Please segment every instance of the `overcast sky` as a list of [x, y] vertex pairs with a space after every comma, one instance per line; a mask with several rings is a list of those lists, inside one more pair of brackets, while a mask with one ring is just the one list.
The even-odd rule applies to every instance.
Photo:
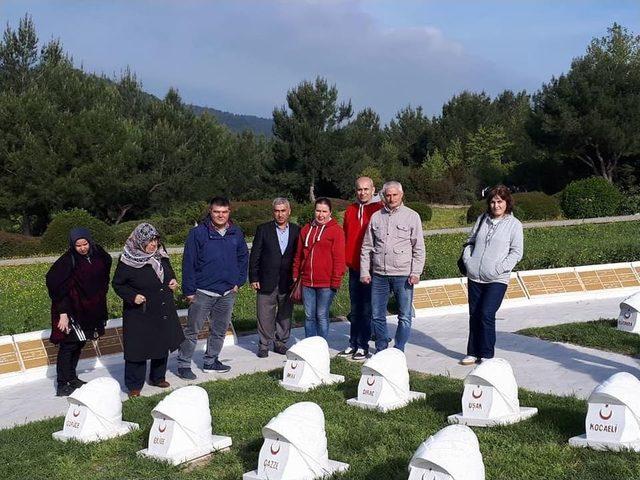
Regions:
[[592, 37], [605, 35], [607, 28], [615, 21], [640, 35], [640, 0], [587, 1], [538, 0], [342, 1], [334, 0], [312, 1], [231, 0], [203, 1], [133, 1], [84, 0], [70, 1], [0, 0], [0, 20], [14, 26], [26, 12], [32, 14], [41, 41], [59, 37], [75, 62], [90, 71], [116, 76], [128, 65], [137, 74], [145, 90], [162, 97], [170, 86], [176, 87], [186, 102], [233, 112], [270, 117], [274, 107], [284, 104], [286, 92], [303, 80], [323, 76], [337, 85], [341, 99], [351, 99], [356, 109], [372, 106], [386, 122], [405, 105], [422, 105], [429, 115], [440, 113], [443, 102], [464, 89], [495, 94], [505, 89], [534, 91], [551, 78], [567, 71], [572, 59], [583, 54]]

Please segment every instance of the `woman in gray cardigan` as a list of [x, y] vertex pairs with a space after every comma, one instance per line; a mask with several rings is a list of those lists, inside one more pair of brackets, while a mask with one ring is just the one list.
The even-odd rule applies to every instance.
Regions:
[[494, 358], [495, 336], [495, 315], [501, 304], [508, 286], [511, 271], [523, 256], [523, 233], [522, 224], [513, 215], [513, 199], [510, 191], [505, 185], [498, 185], [490, 190], [487, 195], [487, 211], [478, 218], [472, 230], [463, 253], [463, 260], [467, 270], [469, 309], [469, 337], [466, 356], [460, 361], [461, 365], [471, 365], [484, 359]]

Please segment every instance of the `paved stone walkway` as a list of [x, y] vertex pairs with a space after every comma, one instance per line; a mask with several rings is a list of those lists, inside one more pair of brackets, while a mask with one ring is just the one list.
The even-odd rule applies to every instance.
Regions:
[[[521, 336], [513, 333], [521, 328], [617, 317], [620, 298], [576, 301], [543, 305], [500, 309], [497, 323], [497, 356], [507, 359], [512, 364], [519, 386], [535, 391], [586, 398], [595, 386], [616, 372], [626, 371], [640, 377], [640, 368], [637, 360], [626, 356]], [[406, 350], [409, 368], [421, 372], [463, 378], [472, 369], [456, 364], [465, 352], [467, 336], [467, 316], [463, 314], [452, 314], [439, 317], [415, 319], [410, 342]], [[66, 398], [55, 397], [53, 377], [0, 388], [0, 429], [52, 416], [64, 415], [67, 408]], [[196, 368], [197, 381], [185, 382], [175, 376], [175, 354], [170, 357], [167, 379], [174, 387], [216, 379], [229, 378], [243, 374], [280, 368], [286, 360], [284, 356], [272, 353], [265, 359], [258, 359], [255, 355], [257, 335], [240, 336], [239, 345], [223, 349], [221, 359], [233, 367], [229, 374], [207, 374]], [[122, 383], [124, 365], [120, 356], [114, 356], [109, 365], [79, 373], [86, 380], [106, 375], [114, 377]], [[346, 321], [331, 324], [329, 342], [334, 354], [348, 343], [349, 326]], [[142, 395], [153, 395], [162, 389], [145, 385]], [[202, 341], [195, 356], [195, 364], [200, 366], [204, 346]], [[293, 330], [293, 337], [300, 340], [304, 335], [303, 328]], [[122, 398], [127, 399], [123, 389]]]

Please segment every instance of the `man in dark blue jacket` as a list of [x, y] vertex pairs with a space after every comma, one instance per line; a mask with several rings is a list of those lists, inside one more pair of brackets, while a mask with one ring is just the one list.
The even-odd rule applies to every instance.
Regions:
[[232, 312], [238, 290], [247, 280], [248, 261], [249, 253], [243, 233], [240, 228], [229, 220], [230, 212], [230, 201], [223, 197], [214, 197], [210, 202], [209, 217], [191, 230], [186, 241], [183, 257], [182, 286], [183, 292], [189, 301], [188, 321], [184, 330], [185, 340], [181, 345], [178, 357], [178, 377], [191, 380], [197, 378], [191, 370], [191, 361], [197, 342], [197, 336], [206, 319], [210, 317], [210, 330], [202, 368], [204, 372], [228, 372], [231, 368], [219, 361], [218, 356], [222, 348], [226, 332], [231, 322]]

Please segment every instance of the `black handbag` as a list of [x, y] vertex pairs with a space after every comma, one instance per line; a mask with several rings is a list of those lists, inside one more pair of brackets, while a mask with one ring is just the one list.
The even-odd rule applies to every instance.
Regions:
[[[474, 242], [465, 242], [462, 247], [461, 253], [457, 261], [457, 266], [459, 271], [463, 276], [467, 276], [467, 269], [463, 259], [464, 251], [467, 246], [474, 245]], [[480, 226], [484, 220], [486, 213], [484, 213], [481, 220], [478, 225]], [[477, 230], [470, 235], [477, 233]]]
[[463, 246], [461, 253], [457, 261], [457, 265], [458, 269], [461, 274], [461, 275], [466, 276], [467, 274], [467, 269], [463, 258], [464, 254], [464, 250], [468, 245], [472, 245], [469, 243], [465, 243]]

